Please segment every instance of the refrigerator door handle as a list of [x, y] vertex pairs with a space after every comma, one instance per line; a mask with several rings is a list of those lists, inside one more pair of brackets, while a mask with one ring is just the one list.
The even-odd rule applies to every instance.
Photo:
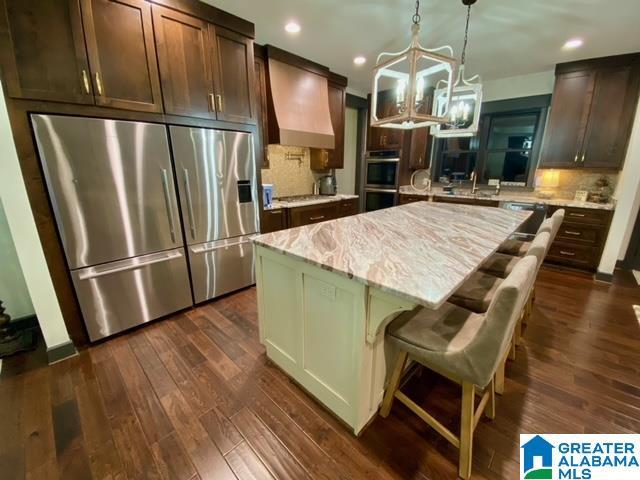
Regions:
[[191, 192], [189, 176], [189, 172], [187, 168], [183, 168], [184, 180], [184, 186], [187, 199], [187, 208], [188, 216], [190, 231], [192, 239], [196, 239], [196, 231], [194, 217], [192, 196]]
[[253, 242], [254, 237], [250, 237], [239, 241], [225, 244], [217, 244], [215, 245], [207, 244], [190, 247], [191, 252], [195, 254], [200, 254], [216, 250], [218, 249], [231, 247]]
[[138, 261], [133, 260], [121, 262], [120, 261], [118, 266], [113, 267], [105, 266], [99, 266], [87, 268], [78, 276], [79, 280], [88, 280], [116, 273], [137, 269], [146, 266], [171, 260], [177, 258], [184, 256], [179, 250], [149, 255], [146, 260]]
[[171, 238], [174, 243], [176, 242], [175, 228], [173, 214], [172, 206], [171, 204], [169, 188], [167, 170], [165, 169], [161, 169], [162, 180], [166, 211], [168, 219]]

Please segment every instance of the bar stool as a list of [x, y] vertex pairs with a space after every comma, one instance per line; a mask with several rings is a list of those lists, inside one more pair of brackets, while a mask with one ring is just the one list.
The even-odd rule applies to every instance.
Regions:
[[[473, 433], [483, 413], [490, 418], [495, 418], [495, 375], [508, 348], [515, 323], [519, 317], [535, 276], [537, 257], [525, 256], [514, 268], [511, 273], [497, 288], [486, 314], [479, 314], [449, 303], [435, 310], [421, 308], [402, 314], [389, 325], [386, 339], [398, 347], [399, 353], [387, 389], [380, 412], [381, 417], [388, 417], [395, 398], [399, 400], [452, 444], [460, 450], [459, 463], [459, 476], [467, 480], [471, 474]], [[462, 385], [462, 405], [459, 437], [399, 390], [400, 380], [408, 359], [413, 360], [438, 373]], [[475, 408], [476, 386], [483, 391], [478, 408]]]
[[[521, 257], [525, 255], [529, 247], [530, 242], [514, 239], [508, 239], [500, 245], [497, 251], [498, 253]], [[564, 209], [559, 209], [550, 217], [544, 220], [536, 233], [536, 235], [544, 231], [547, 231], [552, 234], [552, 242], [556, 235], [564, 218], [565, 213]]]

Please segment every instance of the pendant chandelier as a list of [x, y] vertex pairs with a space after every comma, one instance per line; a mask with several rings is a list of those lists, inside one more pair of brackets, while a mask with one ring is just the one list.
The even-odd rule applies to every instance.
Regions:
[[[404, 50], [397, 53], [380, 53], [373, 71], [371, 118], [371, 126], [401, 129], [412, 129], [434, 125], [447, 121], [449, 113], [449, 104], [453, 88], [453, 81], [456, 75], [457, 62], [453, 57], [453, 52], [450, 45], [434, 49], [426, 49], [419, 44], [420, 18], [418, 0], [413, 18], [411, 44]], [[439, 98], [442, 109], [434, 110], [432, 106], [433, 94], [438, 85], [444, 85]], [[437, 53], [444, 50], [448, 52], [449, 56]]]
[[448, 84], [441, 82], [434, 95], [433, 110], [433, 115], [447, 115], [446, 121], [431, 127], [431, 134], [436, 137], [468, 137], [475, 136], [478, 131], [482, 98], [482, 86], [480, 76], [476, 75], [470, 78], [465, 78], [465, 65], [471, 7], [477, 0], [462, 0], [463, 4], [467, 6], [467, 14], [466, 23], [461, 61], [453, 91], [449, 93]]

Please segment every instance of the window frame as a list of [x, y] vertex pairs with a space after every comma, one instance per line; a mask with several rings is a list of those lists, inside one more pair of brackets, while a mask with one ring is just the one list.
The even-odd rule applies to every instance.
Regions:
[[[439, 181], [441, 165], [446, 152], [476, 153], [476, 170], [478, 174], [477, 185], [488, 185], [483, 177], [488, 154], [492, 152], [531, 151], [531, 158], [528, 165], [527, 181], [525, 186], [509, 186], [509, 188], [522, 189], [534, 189], [535, 173], [539, 160], [551, 98], [550, 95], [540, 95], [488, 102], [483, 102], [481, 110], [480, 126], [478, 135], [479, 143], [477, 150], [450, 150], [444, 149], [447, 138], [435, 139], [432, 160], [432, 179], [435, 184]], [[490, 130], [493, 119], [505, 116], [519, 116], [529, 114], [536, 114], [537, 118], [533, 142], [530, 149], [489, 149], [488, 146]], [[465, 180], [466, 184], [471, 181]]]

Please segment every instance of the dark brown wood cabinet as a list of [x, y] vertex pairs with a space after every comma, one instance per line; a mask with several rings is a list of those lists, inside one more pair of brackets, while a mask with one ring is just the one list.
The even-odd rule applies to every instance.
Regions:
[[216, 113], [213, 97], [214, 93], [211, 60], [208, 51], [208, 23], [197, 18], [157, 5], [153, 5], [153, 21], [155, 33], [156, 45], [165, 111], [170, 114], [216, 119]]
[[311, 168], [314, 170], [324, 170], [344, 167], [345, 116], [346, 110], [346, 78], [335, 75], [331, 75], [337, 78], [338, 82], [329, 81], [328, 86], [328, 93], [329, 109], [334, 135], [335, 145], [334, 149], [311, 149]]
[[289, 227], [295, 227], [317, 223], [338, 218], [338, 206], [337, 202], [328, 203], [291, 208], [289, 212]]
[[143, 0], [82, 0], [82, 12], [89, 63], [93, 81], [96, 105], [151, 112], [162, 112], [162, 103], [150, 4]]
[[557, 65], [556, 70], [556, 80], [540, 166], [544, 168], [600, 168], [619, 169], [623, 164], [638, 97], [640, 82], [640, 54], [631, 54]]
[[[370, 123], [371, 119], [369, 118], [367, 132], [367, 150], [396, 150], [402, 148], [404, 141], [404, 130], [378, 127], [372, 127]], [[384, 116], [391, 116], [397, 110], [393, 93], [391, 90], [379, 93], [377, 110]], [[371, 105], [371, 99], [369, 94], [369, 105]]]
[[255, 81], [254, 86], [257, 121], [260, 142], [262, 155], [261, 162], [258, 158], [258, 164], [263, 168], [269, 168], [268, 149], [268, 140], [267, 136], [268, 132], [267, 94], [266, 79], [266, 73], [264, 59], [255, 57], [254, 66]]
[[261, 217], [261, 233], [270, 233], [288, 228], [288, 218], [287, 209], [273, 209], [269, 210], [263, 210]]
[[212, 59], [216, 107], [218, 120], [242, 123], [255, 123], [257, 119], [254, 96], [254, 57], [252, 40], [227, 29], [209, 24], [210, 53]]
[[401, 205], [418, 202], [421, 201], [429, 201], [429, 196], [425, 195], [411, 194], [400, 194], [399, 197], [399, 205]]
[[409, 154], [409, 167], [414, 170], [428, 168], [430, 158], [432, 138], [428, 127], [411, 130], [410, 136], [411, 135]]
[[604, 248], [613, 212], [607, 210], [587, 209], [554, 206], [549, 208], [549, 216], [559, 208], [564, 208], [565, 212], [564, 220], [561, 226], [545, 260], [546, 263], [555, 264], [583, 270], [596, 271]]
[[481, 206], [494, 207], [498, 207], [500, 201], [483, 198], [470, 198], [458, 197], [453, 195], [449, 196], [441, 195], [436, 195], [432, 198], [434, 202], [460, 204]]
[[338, 206], [338, 218], [354, 215], [359, 213], [359, 201], [357, 197], [352, 199], [347, 199], [339, 201]]
[[79, 0], [51, 0], [44, 2], [37, 0], [4, 0], [0, 2], [3, 11], [0, 17], [2, 41], [1, 55], [7, 91], [9, 97], [66, 102], [93, 104], [94, 100], [83, 30]]

